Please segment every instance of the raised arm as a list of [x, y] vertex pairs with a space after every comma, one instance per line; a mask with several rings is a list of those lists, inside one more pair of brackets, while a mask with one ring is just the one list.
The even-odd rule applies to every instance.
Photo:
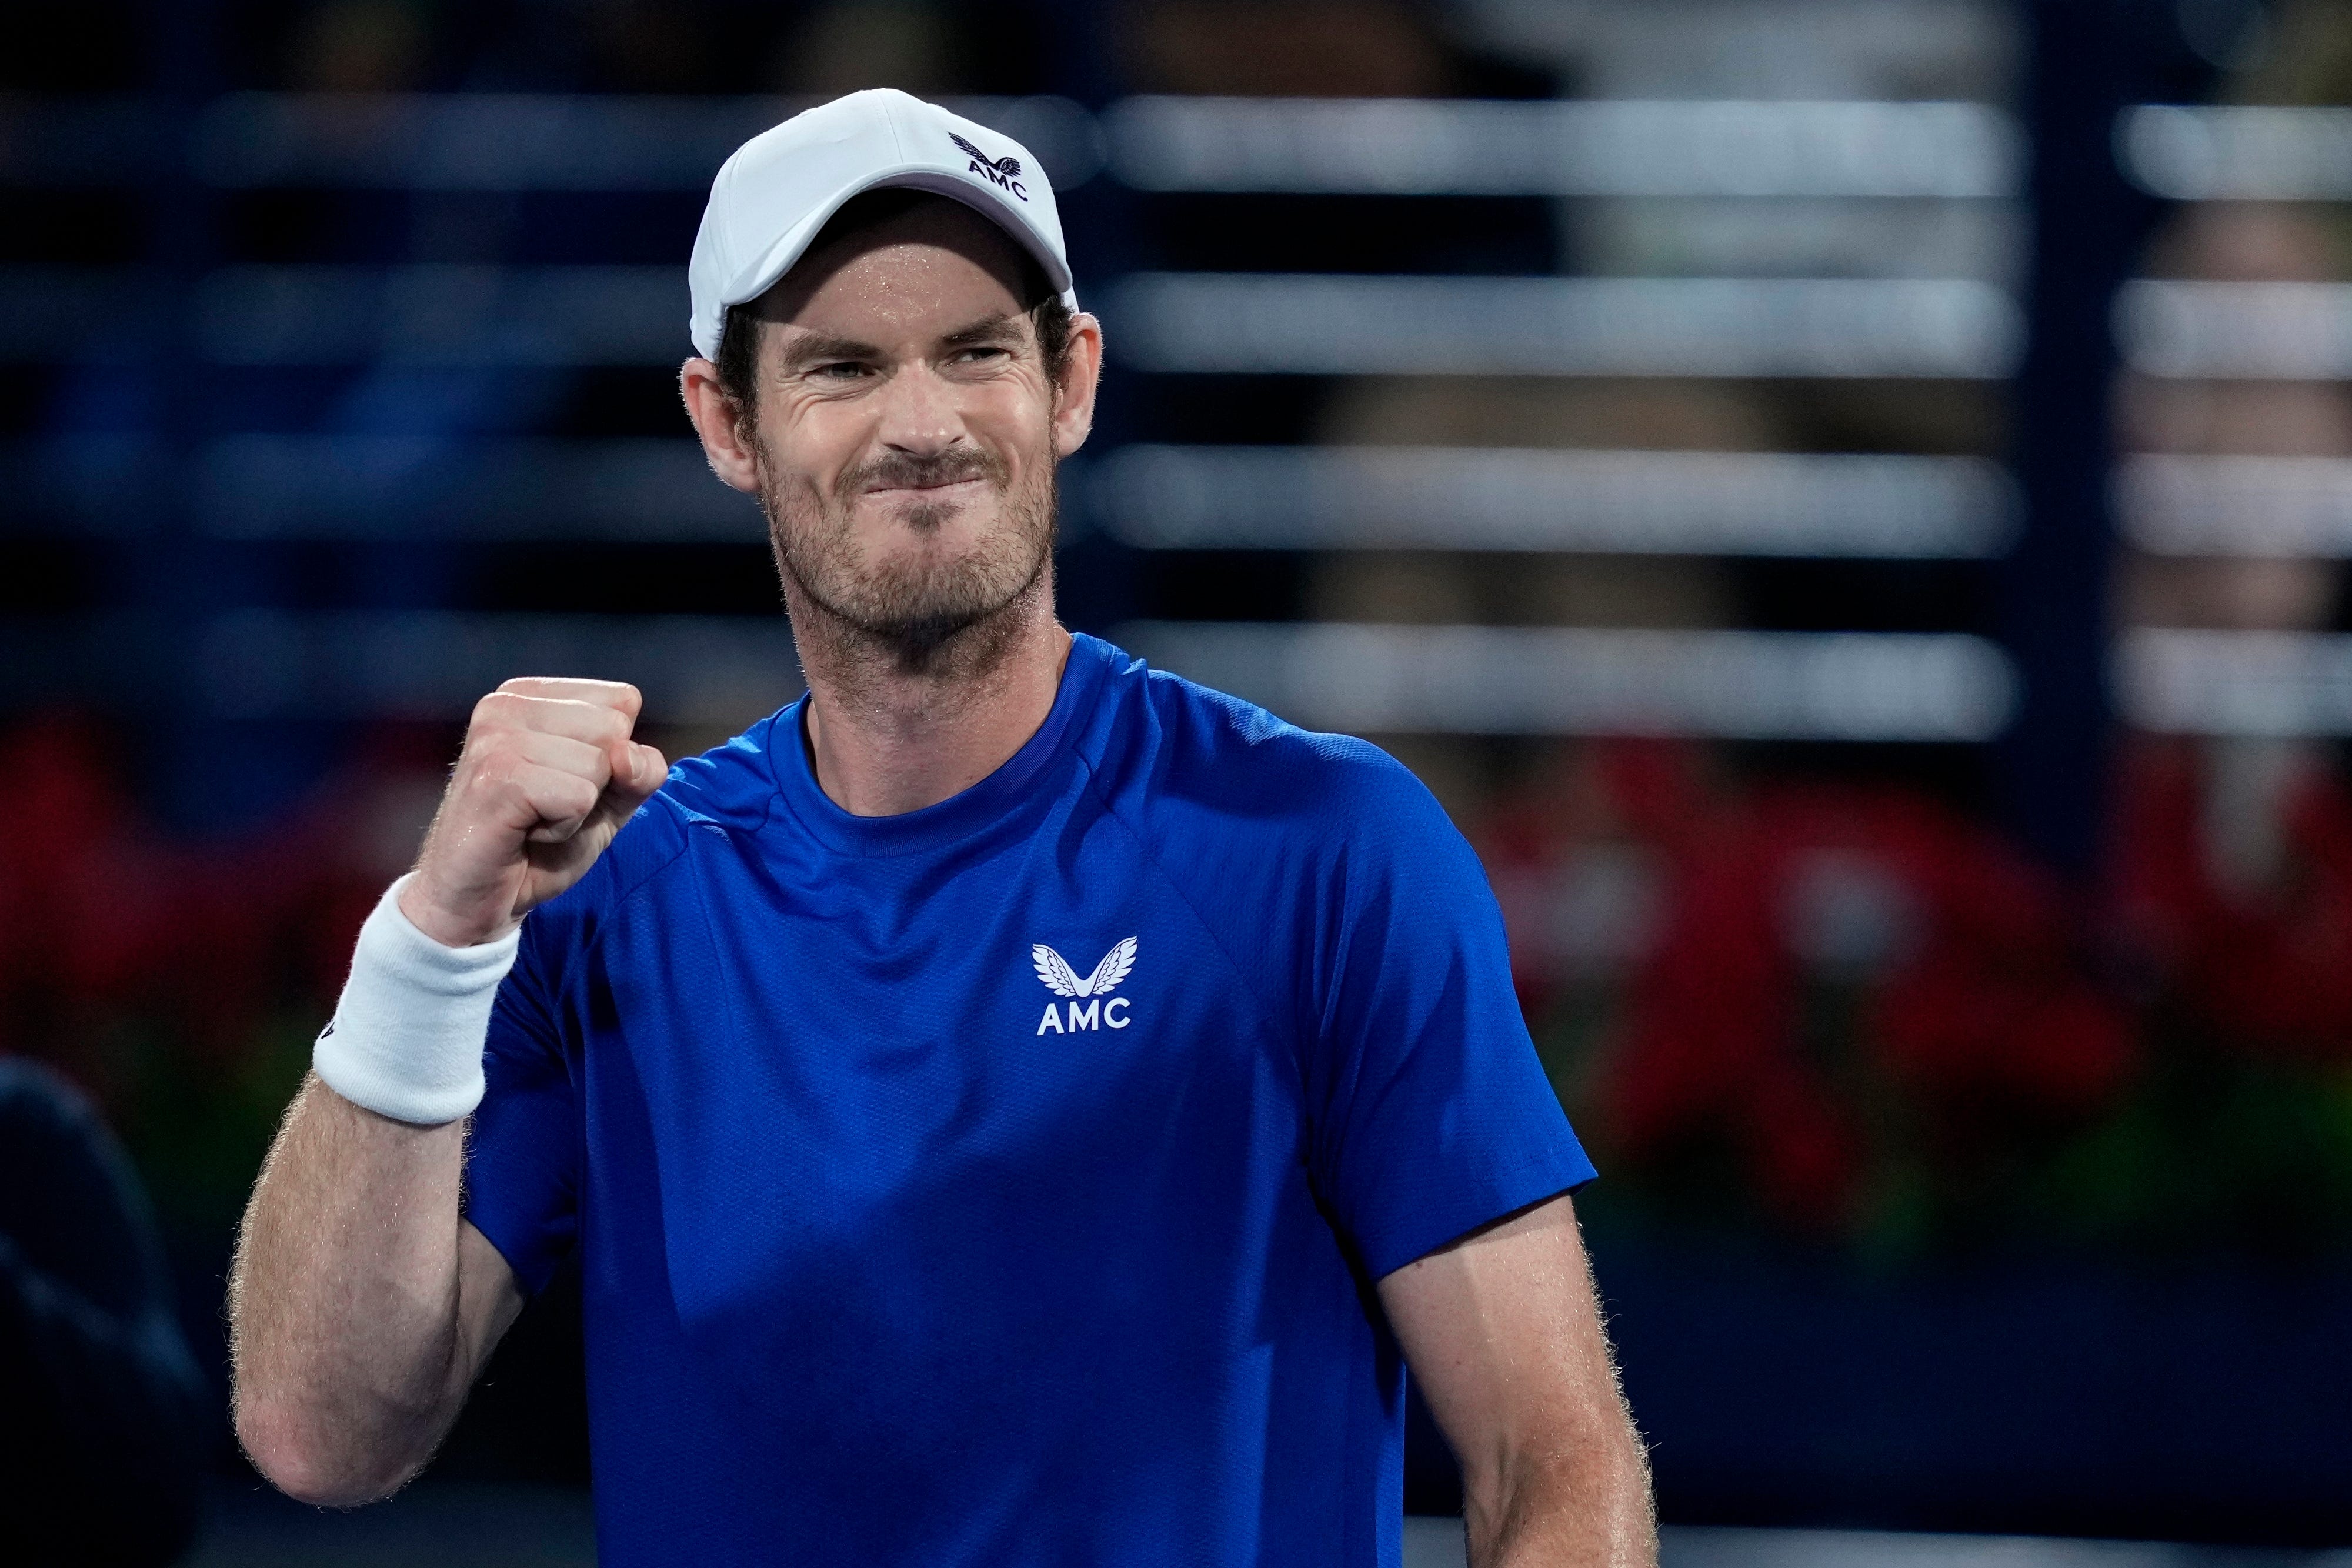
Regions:
[[639, 703], [635, 689], [605, 681], [512, 680], [478, 705], [458, 763], [414, 873], [371, 919], [328, 1042], [281, 1126], [246, 1215], [230, 1286], [236, 1430], [257, 1468], [289, 1494], [319, 1504], [351, 1505], [389, 1495], [422, 1468], [455, 1418], [472, 1381], [522, 1304], [511, 1268], [459, 1210], [467, 1114], [478, 1097], [488, 991], [504, 971], [496, 956], [527, 910], [577, 881], [666, 774], [660, 753], [630, 739]]
[[1462, 1463], [1470, 1568], [1655, 1568], [1657, 1549], [1645, 1458], [1620, 1392], [1570, 1200], [1564, 1195], [1530, 1208], [1398, 1269], [1380, 1280], [1379, 1292], [1415, 1378]]

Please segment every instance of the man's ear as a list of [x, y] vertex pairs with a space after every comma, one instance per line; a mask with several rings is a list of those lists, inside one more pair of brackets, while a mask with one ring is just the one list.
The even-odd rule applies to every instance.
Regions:
[[1077, 451], [1090, 434], [1103, 356], [1103, 342], [1099, 321], [1088, 312], [1079, 312], [1073, 320], [1061, 380], [1055, 389], [1053, 436], [1056, 458], [1066, 458]]
[[714, 362], [698, 355], [685, 361], [680, 373], [681, 397], [713, 471], [724, 483], [749, 495], [759, 493], [758, 463], [737, 403], [723, 391]]

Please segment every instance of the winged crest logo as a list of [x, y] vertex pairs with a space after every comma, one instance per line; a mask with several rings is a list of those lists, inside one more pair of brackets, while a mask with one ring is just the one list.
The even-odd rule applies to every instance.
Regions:
[[1090, 974], [1081, 979], [1065, 959], [1053, 948], [1043, 943], [1033, 945], [1032, 958], [1039, 980], [1058, 996], [1081, 998], [1106, 994], [1122, 982], [1133, 967], [1139, 940], [1132, 935], [1115, 945], [1101, 960]]
[[1024, 202], [1028, 199], [1024, 186], [1019, 182], [1024, 167], [1018, 159], [1010, 154], [992, 161], [977, 144], [957, 133], [950, 132], [950, 140], [971, 158], [968, 172], [980, 174], [1012, 193]]
[[1055, 948], [1040, 942], [1032, 946], [1032, 963], [1038, 979], [1057, 997], [1069, 998], [1065, 1017], [1065, 1006], [1049, 1002], [1036, 1033], [1069, 1033], [1099, 1027], [1124, 1028], [1133, 1020], [1121, 1012], [1130, 1005], [1125, 996], [1103, 1000], [1125, 980], [1134, 966], [1139, 939], [1131, 935], [1117, 943], [1087, 976], [1080, 976]]

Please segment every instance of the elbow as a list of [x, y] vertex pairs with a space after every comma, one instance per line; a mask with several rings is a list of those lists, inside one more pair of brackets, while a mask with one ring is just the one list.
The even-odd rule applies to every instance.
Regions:
[[383, 1457], [357, 1452], [349, 1441], [339, 1442], [315, 1413], [299, 1410], [286, 1401], [255, 1397], [240, 1388], [236, 1403], [235, 1429], [240, 1447], [256, 1469], [278, 1489], [296, 1500], [317, 1507], [348, 1509], [382, 1500], [400, 1489], [418, 1467], [405, 1462], [385, 1463]]

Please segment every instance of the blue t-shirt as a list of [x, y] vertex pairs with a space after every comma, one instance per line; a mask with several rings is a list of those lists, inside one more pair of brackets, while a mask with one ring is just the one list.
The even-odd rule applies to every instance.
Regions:
[[1420, 784], [1368, 743], [1307, 732], [1078, 636], [1047, 721], [993, 775], [942, 804], [896, 817], [855, 817], [823, 795], [805, 756], [799, 703], [676, 771], [578, 885], [530, 915], [495, 1012], [467, 1166], [467, 1214], [534, 1291], [575, 1247], [582, 1268], [600, 1559], [607, 1568], [685, 1563], [879, 1565], [1395, 1565], [1400, 1552], [1402, 1364], [1371, 1286], [1382, 1276], [1494, 1218], [1579, 1185], [1593, 1174], [1539, 1068], [1514, 998], [1499, 914], [1473, 853]]

